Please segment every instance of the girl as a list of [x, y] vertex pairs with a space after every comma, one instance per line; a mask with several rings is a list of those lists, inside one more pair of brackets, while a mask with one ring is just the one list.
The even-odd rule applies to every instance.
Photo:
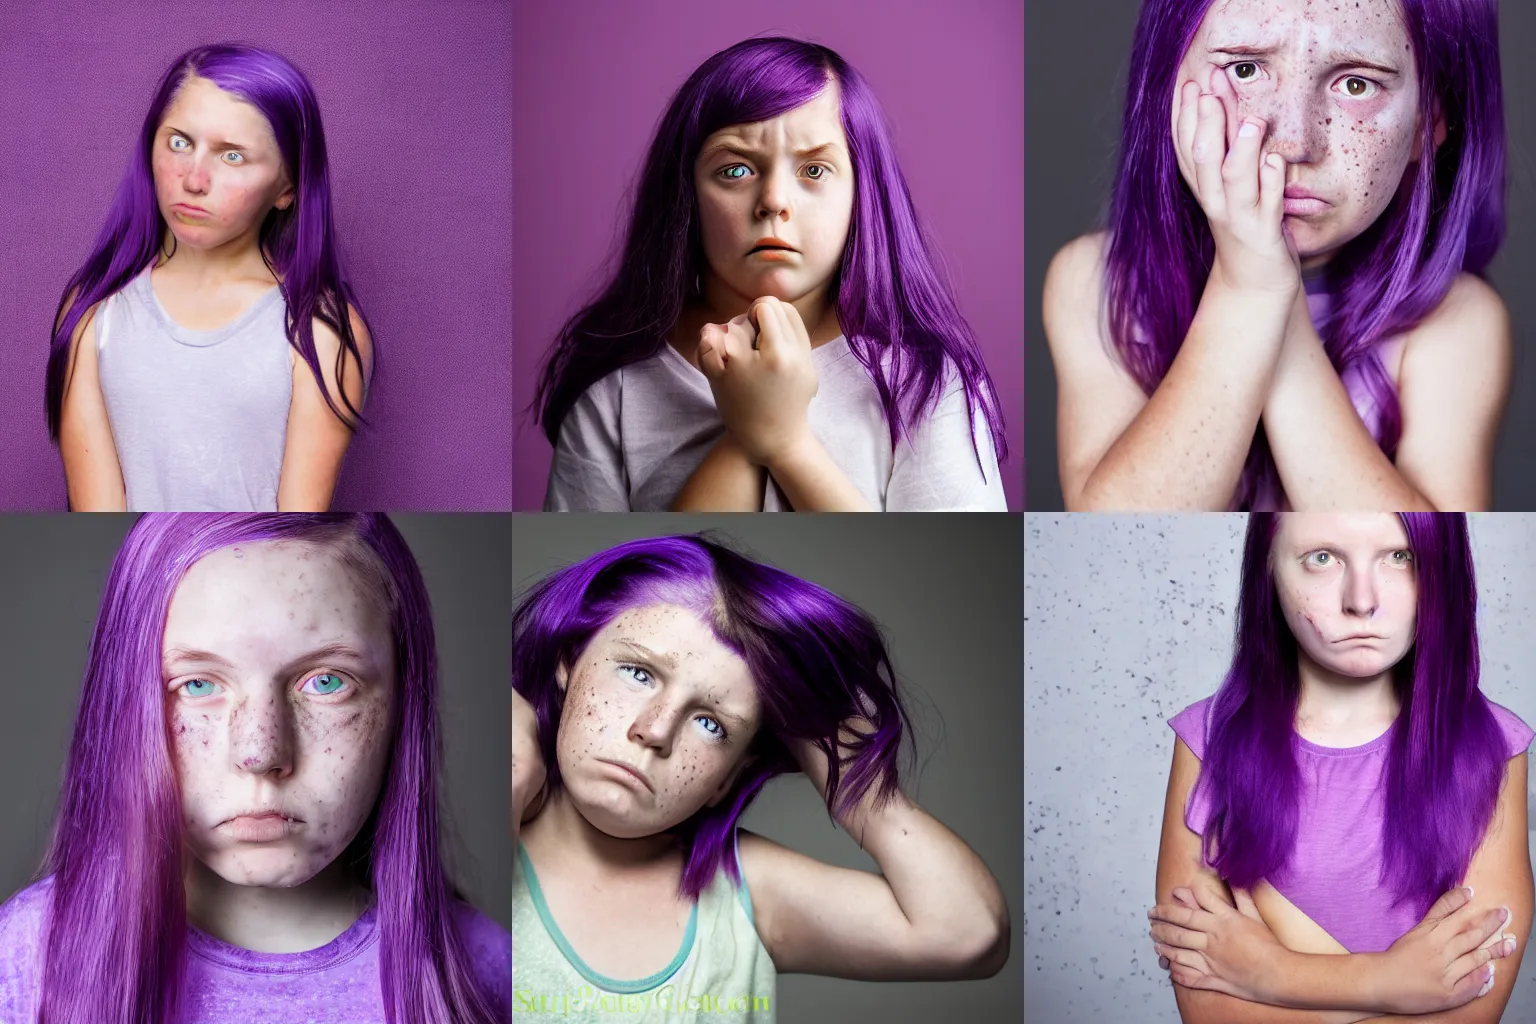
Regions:
[[1458, 1009], [1436, 1021], [1496, 1021], [1510, 997], [1532, 921], [1532, 880], [1526, 826], [1527, 751], [1533, 730], [1480, 692], [1472, 562], [1464, 517], [1449, 514], [1255, 515], [1247, 531], [1233, 665], [1219, 691], [1170, 720], [1176, 739], [1157, 870], [1158, 906], [1151, 911], [1153, 944], [1171, 972], [1184, 1021], [1347, 1022]]
[[276, 54], [238, 44], [195, 48], [177, 59], [160, 82], [141, 131], [139, 143], [92, 253], [66, 286], [55, 321], [47, 372], [47, 423], [64, 461], [70, 507], [76, 510], [326, 511], [347, 446], [359, 421], [372, 363], [371, 336], [340, 267], [332, 226], [325, 140], [315, 93], [301, 72]]
[[[634, 541], [605, 551], [539, 582], [514, 611], [514, 687], [537, 734], [514, 740], [514, 760], [538, 762], [519, 776], [533, 786], [547, 769], [542, 795], [514, 797], [524, 826], [514, 874], [515, 1010], [579, 1020], [772, 1021], [775, 974], [796, 971], [870, 980], [982, 978], [1000, 971], [1008, 955], [1008, 912], [995, 878], [963, 841], [901, 794], [895, 762], [907, 716], [880, 633], [863, 612], [827, 591], [694, 535]], [[735, 826], [768, 779], [799, 769], [814, 782], [829, 811], [880, 865], [880, 875], [825, 865]]]
[[436, 652], [428, 597], [416, 563], [395, 527], [383, 516], [151, 515], [134, 525], [113, 565], [94, 634], [56, 824], [41, 878], [0, 908], [0, 1017], [7, 1021], [112, 1024], [274, 1024], [316, 1017], [341, 1024], [489, 1024], [510, 1019], [510, 936], [459, 900], [439, 858]]
[[879, 106], [863, 77], [827, 47], [781, 38], [749, 39], [709, 58], [674, 95], [657, 131], [640, 177], [629, 232], [615, 273], [598, 298], [567, 320], [545, 361], [535, 400], [539, 421], [554, 448], [545, 510], [888, 510], [1006, 508], [997, 462], [1007, 454], [997, 396], [976, 344], [919, 225]]
[[1502, 302], [1481, 277], [1503, 240], [1504, 147], [1495, 0], [1365, 0], [1347, 5], [1299, 0], [1145, 0], [1133, 50], [1119, 165], [1105, 231], [1074, 240], [1055, 257], [1045, 283], [1043, 316], [1058, 383], [1058, 456], [1067, 508], [1271, 508], [1478, 509], [1490, 503], [1492, 450], [1510, 384], [1509, 330]]

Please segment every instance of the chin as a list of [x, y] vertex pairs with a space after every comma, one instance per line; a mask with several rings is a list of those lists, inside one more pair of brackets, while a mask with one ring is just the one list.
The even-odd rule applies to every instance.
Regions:
[[208, 859], [204, 862], [216, 874], [230, 884], [264, 888], [292, 888], [308, 882], [325, 867], [324, 863], [312, 863], [301, 854], [296, 855], [289, 847], [277, 847], [270, 850], [246, 852]]

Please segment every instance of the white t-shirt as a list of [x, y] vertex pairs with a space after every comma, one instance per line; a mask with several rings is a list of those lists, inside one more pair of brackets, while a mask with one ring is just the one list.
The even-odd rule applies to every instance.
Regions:
[[[585, 390], [567, 413], [553, 454], [544, 511], [666, 511], [724, 430], [706, 376], [667, 343], [657, 355], [612, 372]], [[888, 511], [1006, 511], [1005, 493], [985, 417], [979, 408], [972, 421], [960, 376], [950, 366], [937, 407], [893, 450], [885, 414], [873, 382], [842, 336], [812, 350], [819, 387], [807, 410], [811, 431], [872, 507]], [[765, 511], [785, 511], [790, 507], [769, 477], [761, 507]]]

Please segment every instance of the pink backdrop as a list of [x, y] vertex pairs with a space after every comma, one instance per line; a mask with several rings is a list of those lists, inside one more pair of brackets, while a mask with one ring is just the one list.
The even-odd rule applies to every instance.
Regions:
[[514, 318], [513, 373], [515, 402], [514, 509], [541, 508], [551, 448], [529, 415], [539, 362], [560, 325], [601, 280], [600, 268], [622, 234], [627, 194], [667, 100], [693, 69], [711, 54], [754, 34], [782, 34], [818, 41], [838, 51], [868, 78], [894, 126], [897, 149], [919, 212], [933, 233], [1000, 393], [1013, 456], [1002, 466], [1010, 508], [1022, 508], [1023, 405], [1023, 20], [1021, 0], [877, 1], [785, 0], [769, 5], [688, 0], [575, 0], [565, 3], [522, 3], [514, 5]]

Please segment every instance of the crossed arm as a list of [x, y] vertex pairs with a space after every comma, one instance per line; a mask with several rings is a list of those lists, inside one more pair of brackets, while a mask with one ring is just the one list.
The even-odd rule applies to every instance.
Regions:
[[[1175, 965], [1175, 996], [1185, 1024], [1353, 1024], [1358, 1021], [1434, 1024], [1490, 1024], [1499, 1020], [1513, 989], [1532, 918], [1532, 881], [1526, 832], [1526, 755], [1508, 761], [1495, 814], [1483, 842], [1471, 860], [1465, 881], [1475, 893], [1468, 906], [1458, 907], [1457, 889], [1443, 898], [1420, 925], [1383, 954], [1349, 954], [1319, 926], [1267, 885], [1255, 890], [1253, 901], [1240, 889], [1232, 901], [1245, 908], [1242, 914], [1217, 906], [1229, 892], [1214, 871], [1203, 863], [1199, 838], [1183, 823], [1184, 808], [1200, 764], [1181, 739], [1176, 744], [1168, 791], [1157, 876], [1158, 908], [1176, 906], [1175, 889], [1202, 889], [1201, 905], [1217, 909], [1235, 934], [1245, 933], [1258, 949], [1268, 942], [1262, 969], [1266, 1001], [1260, 1002], [1181, 983], [1205, 984], [1196, 973]], [[1480, 967], [1467, 974], [1468, 966], [1502, 955], [1488, 940], [1490, 934], [1516, 936], [1514, 952], [1502, 957], [1488, 993], [1472, 997], [1481, 985]], [[1456, 1008], [1416, 1015], [1398, 1013], [1410, 988], [1424, 998], [1444, 998], [1439, 1004]], [[1423, 965], [1438, 962], [1455, 997], [1437, 996], [1442, 976]], [[1497, 907], [1509, 907], [1510, 920], [1500, 928]], [[1436, 961], [1441, 946], [1451, 949]]]

